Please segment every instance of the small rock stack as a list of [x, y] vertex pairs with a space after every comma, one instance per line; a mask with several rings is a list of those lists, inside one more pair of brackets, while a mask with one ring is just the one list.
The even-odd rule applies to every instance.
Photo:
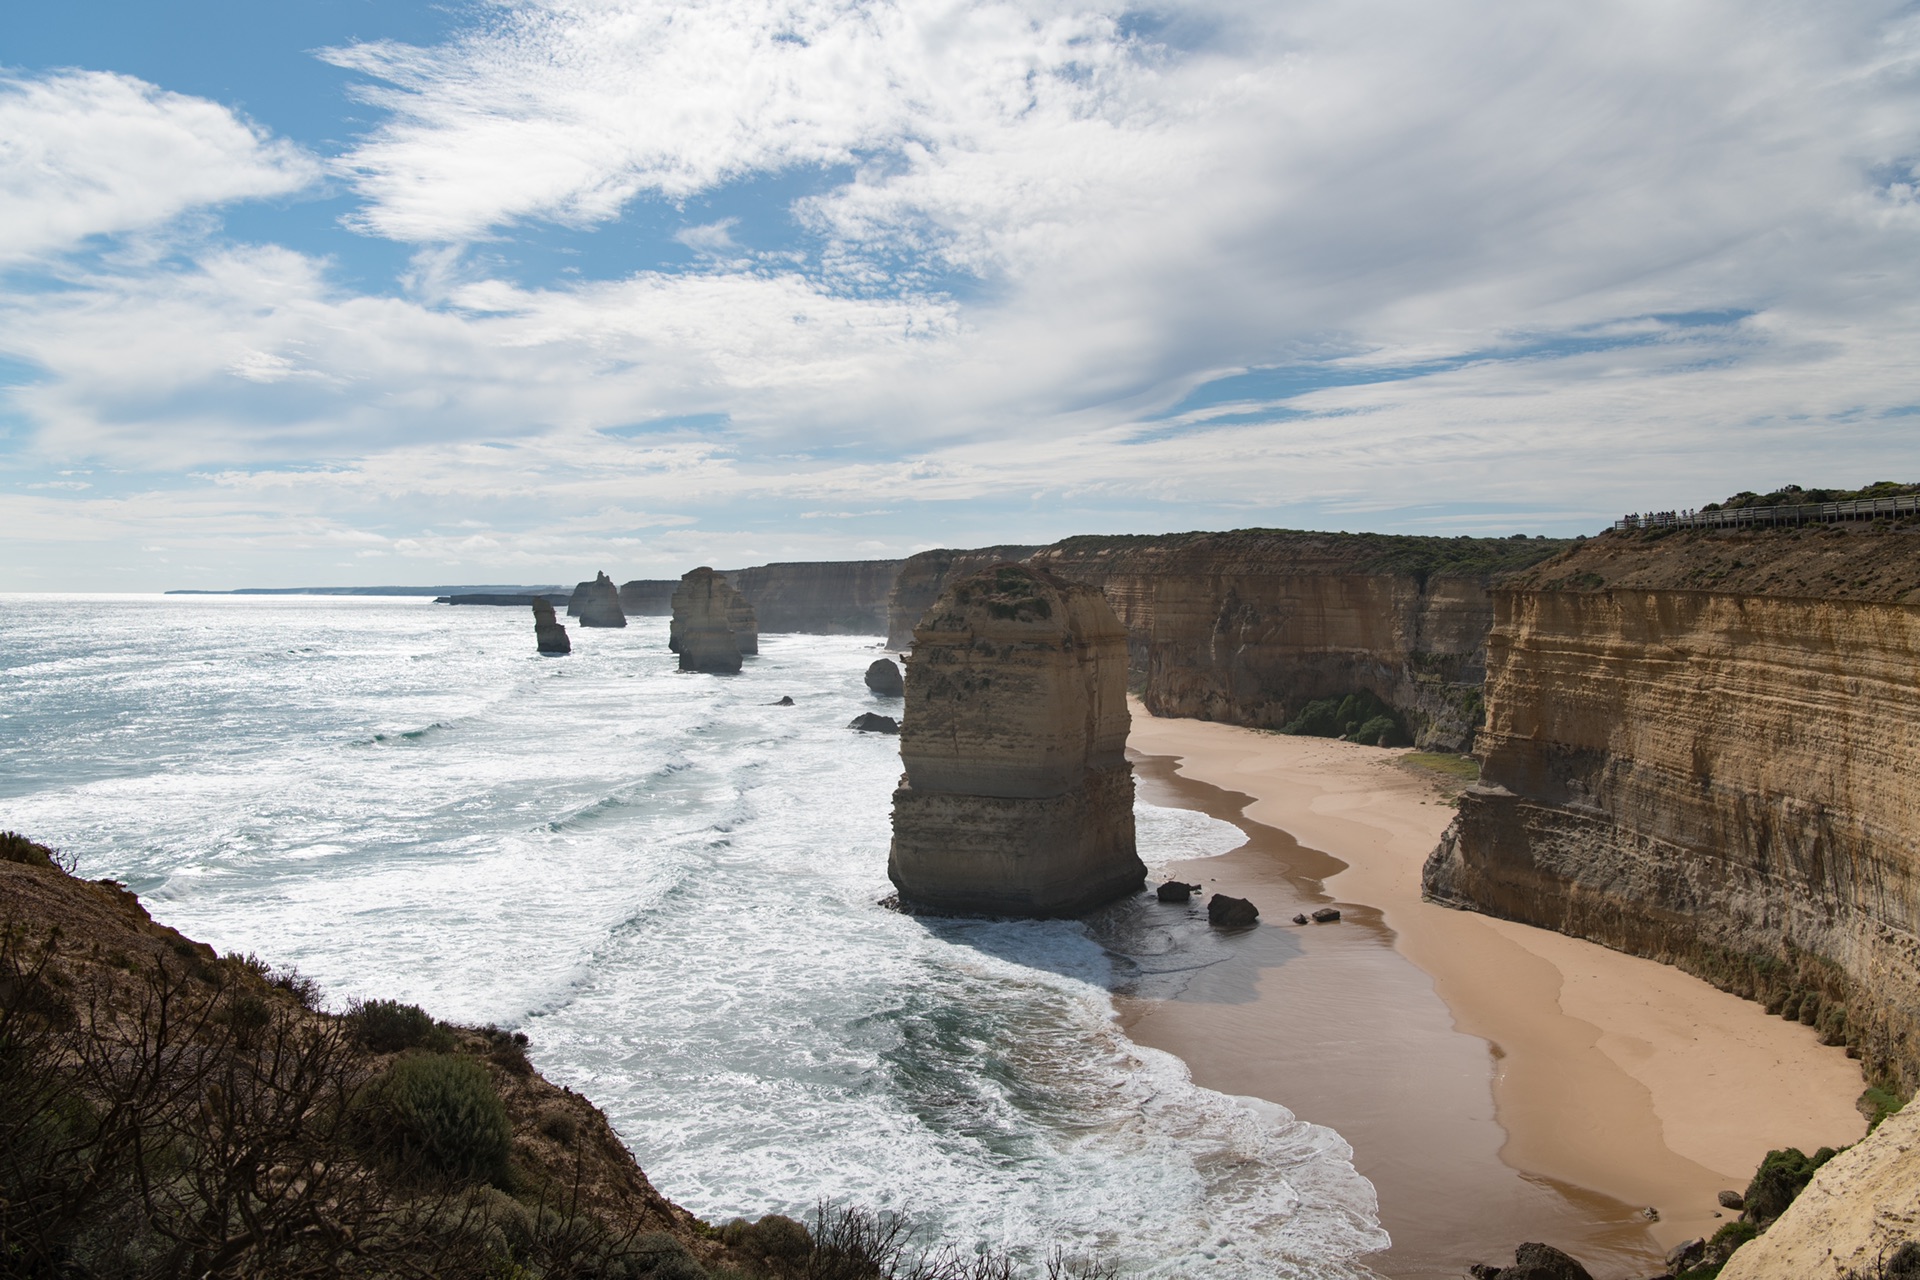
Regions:
[[569, 601], [568, 614], [579, 618], [581, 625], [587, 627], [623, 628], [628, 624], [620, 600], [619, 589], [603, 571], [598, 573], [595, 580], [578, 584]]
[[[757, 653], [757, 628], [751, 608], [723, 577], [707, 566], [686, 573], [672, 598], [673, 615], [670, 627], [669, 648], [678, 653], [680, 670], [728, 673], [740, 671], [742, 653]], [[746, 630], [736, 629], [736, 622]]]
[[1035, 917], [1076, 915], [1143, 886], [1146, 872], [1135, 850], [1132, 773], [1124, 755], [1129, 719], [1126, 703], [1126, 633], [1099, 591], [1021, 565], [1003, 563], [950, 583], [916, 628], [907, 667], [901, 753], [905, 774], [895, 794], [889, 874], [905, 907]]
[[570, 641], [565, 627], [558, 622], [553, 604], [546, 598], [536, 596], [531, 603], [535, 622], [537, 651], [542, 654], [557, 655], [570, 653]]
[[891, 659], [881, 658], [871, 663], [865, 674], [864, 681], [869, 690], [880, 697], [899, 698], [904, 697], [904, 680], [899, 667]]

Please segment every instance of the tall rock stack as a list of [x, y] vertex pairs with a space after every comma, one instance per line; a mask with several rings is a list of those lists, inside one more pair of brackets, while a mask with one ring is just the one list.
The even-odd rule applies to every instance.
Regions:
[[535, 597], [532, 602], [532, 609], [535, 621], [537, 651], [542, 654], [570, 654], [570, 641], [565, 627], [557, 621], [553, 604], [544, 597]]
[[626, 617], [621, 605], [619, 590], [603, 570], [598, 573], [595, 580], [579, 583], [570, 599], [568, 611], [570, 616], [578, 616], [581, 626], [590, 627], [621, 628], [627, 626]]
[[1142, 887], [1146, 871], [1135, 850], [1132, 774], [1124, 755], [1129, 720], [1126, 704], [1126, 633], [1099, 591], [1027, 567], [1004, 563], [951, 582], [915, 628], [907, 670], [901, 752], [905, 773], [895, 796], [889, 873], [905, 905], [926, 909], [1038, 917], [1075, 915]]
[[738, 672], [742, 667], [740, 638], [730, 623], [737, 594], [712, 568], [700, 567], [685, 574], [672, 598], [673, 612], [670, 628], [670, 648], [678, 653], [680, 670], [726, 673]]
[[758, 625], [756, 611], [749, 601], [726, 578], [722, 577], [718, 580], [728, 593], [727, 614], [728, 624], [735, 634], [738, 651], [744, 655], [758, 655]]

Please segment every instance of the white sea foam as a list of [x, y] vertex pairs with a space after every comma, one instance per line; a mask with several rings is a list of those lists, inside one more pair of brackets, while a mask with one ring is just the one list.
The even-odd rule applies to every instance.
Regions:
[[[8, 597], [0, 607], [0, 822], [83, 853], [85, 873], [123, 878], [164, 919], [219, 946], [298, 964], [332, 995], [398, 995], [448, 1017], [523, 1027], [541, 1069], [599, 1101], [663, 1191], [707, 1217], [808, 1210], [819, 1198], [908, 1211], [942, 1238], [1036, 1252], [1055, 1242], [1121, 1259], [1144, 1275], [1365, 1276], [1354, 1257], [1385, 1245], [1370, 1188], [1339, 1137], [1272, 1104], [1197, 1089], [1179, 1060], [1133, 1044], [1116, 1028], [1109, 994], [1116, 984], [1210, 962], [1205, 932], [1153, 925], [1117, 958], [1077, 922], [926, 921], [882, 910], [890, 796], [899, 771], [896, 739], [848, 731], [847, 720], [876, 704], [860, 682], [872, 641], [772, 635], [736, 679], [677, 674], [658, 618], [615, 632], [577, 630], [571, 658], [538, 659], [523, 612], [392, 600]], [[1137, 824], [1148, 863], [1221, 854], [1241, 842], [1239, 830], [1201, 814], [1141, 804]]]

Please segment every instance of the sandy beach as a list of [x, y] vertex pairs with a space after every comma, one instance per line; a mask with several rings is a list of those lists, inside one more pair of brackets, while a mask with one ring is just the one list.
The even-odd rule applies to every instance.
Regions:
[[[1458, 1276], [1469, 1261], [1505, 1262], [1521, 1240], [1544, 1239], [1580, 1256], [1601, 1280], [1656, 1272], [1665, 1247], [1719, 1226], [1718, 1190], [1742, 1187], [1768, 1148], [1848, 1144], [1865, 1131], [1853, 1102], [1864, 1086], [1857, 1065], [1801, 1027], [1672, 968], [1545, 931], [1421, 902], [1420, 867], [1453, 813], [1436, 775], [1404, 764], [1406, 753], [1149, 715], [1135, 701], [1131, 746], [1146, 799], [1201, 810], [1241, 826], [1249, 841], [1226, 856], [1151, 868], [1258, 904], [1263, 924], [1231, 939], [1227, 959], [1196, 974], [1175, 999], [1123, 999], [1120, 1014], [1135, 1040], [1180, 1055], [1203, 1086], [1282, 1103], [1304, 1119], [1333, 1126], [1354, 1146], [1356, 1166], [1374, 1181], [1394, 1247], [1371, 1262], [1384, 1276]], [[1344, 912], [1340, 924], [1295, 926], [1290, 917], [1330, 901]]]

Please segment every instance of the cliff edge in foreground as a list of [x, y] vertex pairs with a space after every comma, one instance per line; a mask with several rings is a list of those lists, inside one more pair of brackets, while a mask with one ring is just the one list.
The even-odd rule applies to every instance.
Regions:
[[1674, 964], [1810, 1025], [1860, 1055], [1870, 1080], [1909, 1093], [1920, 1080], [1920, 759], [1913, 733], [1920, 711], [1920, 531], [1878, 525], [1606, 534], [1494, 587], [1481, 782], [1461, 799], [1460, 815], [1426, 865], [1425, 890], [1433, 900], [1539, 925]]
[[906, 906], [938, 910], [1044, 917], [1074, 915], [1142, 887], [1146, 871], [1135, 850], [1132, 773], [1124, 754], [1129, 721], [1125, 700], [1125, 633], [1098, 592], [1024, 566], [1003, 563], [950, 584], [916, 629], [907, 668], [901, 752], [905, 774], [895, 796], [889, 874]]

